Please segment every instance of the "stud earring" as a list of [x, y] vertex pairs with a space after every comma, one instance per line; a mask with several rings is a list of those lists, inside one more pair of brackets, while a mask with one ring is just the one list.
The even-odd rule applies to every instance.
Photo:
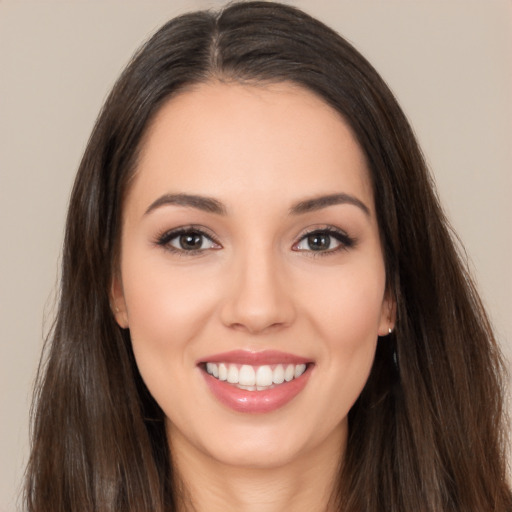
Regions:
[[392, 334], [393, 330], [394, 329], [390, 328], [388, 330], [388, 335], [391, 334]]

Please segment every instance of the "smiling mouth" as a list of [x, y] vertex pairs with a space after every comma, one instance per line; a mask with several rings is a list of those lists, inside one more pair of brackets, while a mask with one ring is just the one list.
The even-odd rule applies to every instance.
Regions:
[[270, 413], [283, 407], [294, 399], [306, 387], [315, 365], [314, 361], [294, 354], [272, 350], [264, 350], [255, 352], [246, 350], [234, 350], [232, 351], [210, 355], [196, 362], [204, 377], [207, 385], [213, 395], [220, 403], [236, 412], [245, 413]]
[[226, 382], [240, 389], [251, 391], [263, 391], [275, 388], [277, 386], [291, 381], [301, 376], [307, 370], [307, 365], [303, 363], [299, 364], [279, 364], [254, 366], [245, 364], [222, 363], [206, 362], [203, 367], [206, 372], [217, 380]]

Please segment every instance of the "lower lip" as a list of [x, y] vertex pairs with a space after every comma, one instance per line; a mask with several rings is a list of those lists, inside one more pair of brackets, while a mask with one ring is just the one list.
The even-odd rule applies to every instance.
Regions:
[[310, 376], [313, 365], [309, 364], [306, 370], [300, 377], [296, 378], [289, 382], [285, 382], [270, 389], [262, 391], [250, 391], [237, 388], [236, 386], [220, 380], [210, 375], [204, 371], [202, 372], [211, 391], [220, 402], [234, 411], [246, 413], [266, 413], [274, 411], [282, 407], [288, 403], [300, 393], [304, 388]]

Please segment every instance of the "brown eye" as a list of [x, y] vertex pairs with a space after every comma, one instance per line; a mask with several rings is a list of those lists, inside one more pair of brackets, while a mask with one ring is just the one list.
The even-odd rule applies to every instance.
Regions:
[[331, 235], [324, 233], [314, 233], [307, 236], [307, 244], [310, 250], [317, 251], [321, 251], [330, 249], [331, 245]]
[[295, 250], [302, 251], [324, 252], [331, 251], [342, 245], [341, 241], [337, 239], [336, 235], [327, 231], [314, 231], [303, 237], [295, 247]]
[[298, 251], [322, 253], [334, 253], [339, 250], [352, 248], [355, 244], [355, 240], [350, 237], [344, 232], [334, 227], [315, 230], [305, 234], [293, 247], [293, 250]]
[[216, 242], [210, 236], [199, 230], [188, 228], [181, 228], [176, 230], [172, 230], [161, 235], [157, 240], [157, 244], [171, 251], [185, 254], [187, 253], [192, 254], [201, 252], [212, 249], [219, 249], [222, 247]]
[[203, 242], [205, 237], [201, 233], [190, 232], [192, 233], [187, 233], [180, 235], [177, 239], [178, 245], [180, 249], [188, 251], [191, 250], [199, 250], [203, 248]]

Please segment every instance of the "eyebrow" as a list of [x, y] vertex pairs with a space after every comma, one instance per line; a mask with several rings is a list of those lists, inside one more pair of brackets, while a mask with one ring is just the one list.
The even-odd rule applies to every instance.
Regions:
[[164, 194], [153, 202], [145, 211], [145, 215], [158, 208], [165, 205], [175, 205], [194, 208], [210, 213], [222, 215], [226, 215], [226, 209], [222, 203], [213, 198], [203, 196], [186, 194]]
[[[226, 215], [226, 208], [221, 202], [213, 198], [205, 196], [186, 194], [181, 193], [179, 194], [164, 194], [154, 201], [145, 211], [145, 215], [158, 208], [167, 205], [175, 205], [194, 208], [210, 213], [221, 215]], [[292, 215], [299, 215], [322, 209], [330, 206], [344, 204], [351, 204], [361, 209], [366, 215], [370, 216], [370, 210], [362, 201], [355, 197], [344, 193], [339, 193], [335, 194], [325, 195], [303, 200], [293, 205], [289, 210]]]
[[359, 208], [368, 216], [370, 216], [370, 208], [357, 198], [351, 195], [343, 193], [326, 195], [315, 197], [301, 201], [292, 206], [290, 210], [290, 213], [295, 215], [307, 213], [331, 206], [343, 204], [349, 204]]

